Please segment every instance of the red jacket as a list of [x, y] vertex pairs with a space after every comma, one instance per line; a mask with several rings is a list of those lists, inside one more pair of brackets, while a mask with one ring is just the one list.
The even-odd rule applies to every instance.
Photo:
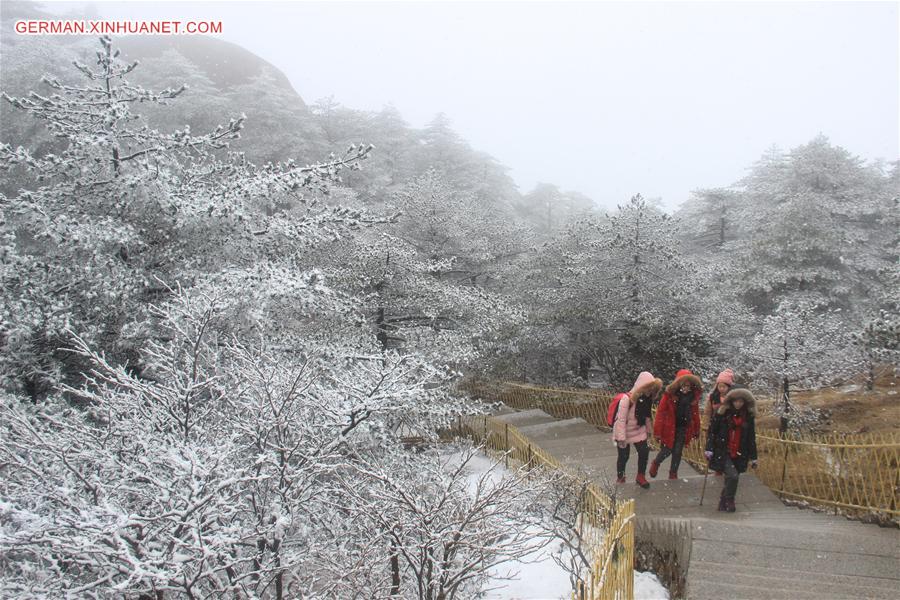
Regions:
[[659, 404], [654, 422], [653, 431], [655, 437], [663, 444], [670, 448], [674, 446], [676, 423], [676, 400], [679, 387], [683, 378], [689, 378], [694, 385], [693, 391], [694, 395], [691, 405], [691, 419], [686, 431], [685, 446], [693, 439], [699, 436], [700, 430], [700, 420], [699, 405], [703, 391], [699, 379], [687, 370], [679, 371], [679, 375], [674, 382], [667, 387]]

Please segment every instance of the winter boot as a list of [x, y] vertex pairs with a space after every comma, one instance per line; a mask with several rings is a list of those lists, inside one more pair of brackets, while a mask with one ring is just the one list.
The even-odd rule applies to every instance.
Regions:
[[649, 482], [647, 481], [644, 473], [638, 473], [635, 480], [636, 484], [644, 489], [648, 489], [650, 486]]
[[658, 463], [655, 460], [651, 462], [649, 470], [649, 474], [651, 478], [656, 478], [660, 464]]
[[625, 478], [624, 474], [617, 476], [616, 484], [622, 484], [626, 482], [626, 478]]
[[721, 512], [725, 512], [727, 507], [727, 500], [724, 496], [720, 496], [719, 502], [717, 510]]
[[668, 479], [670, 480], [674, 480], [678, 479], [677, 471], [670, 471], [669, 474]]
[[735, 499], [732, 497], [726, 499], [726, 506], [725, 510], [730, 513], [732, 513], [736, 512]]

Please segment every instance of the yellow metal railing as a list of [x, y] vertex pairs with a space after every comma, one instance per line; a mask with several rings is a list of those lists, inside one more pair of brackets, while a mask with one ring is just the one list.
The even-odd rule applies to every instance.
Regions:
[[[787, 499], [838, 510], [849, 516], [883, 521], [900, 519], [900, 432], [896, 431], [861, 434], [781, 434], [775, 429], [757, 429], [757, 440], [759, 460], [758, 477], [775, 493]], [[606, 411], [613, 394], [603, 391], [542, 388], [513, 383], [469, 383], [465, 388], [485, 399], [504, 402], [511, 407], [521, 409], [538, 408], [557, 418], [579, 417], [606, 430]], [[705, 466], [704, 452], [707, 428], [704, 422], [699, 436], [685, 448], [682, 458], [702, 470]]]
[[758, 473], [761, 480], [775, 492], [789, 499], [828, 506], [854, 516], [896, 519], [900, 516], [898, 493], [900, 489], [900, 432], [857, 434], [799, 435], [782, 435], [775, 431], [764, 431], [757, 434], [758, 455], [760, 459]]
[[606, 428], [607, 411], [614, 394], [598, 390], [544, 388], [515, 383], [485, 383], [468, 383], [462, 388], [474, 393], [483, 399], [502, 402], [511, 408], [522, 409], [540, 409], [554, 417], [562, 419], [578, 417], [593, 425]]
[[[782, 434], [774, 429], [757, 429], [757, 442], [759, 467], [756, 473], [760, 480], [775, 493], [787, 499], [838, 510], [849, 516], [884, 521], [900, 518], [898, 495], [900, 491], [900, 432], [895, 431], [860, 434], [835, 434], [794, 433]], [[684, 449], [683, 458], [702, 471], [706, 464], [704, 454], [707, 426], [704, 421], [699, 436]]]
[[[616, 502], [592, 483], [588, 483], [579, 511], [579, 522], [582, 528], [581, 537], [588, 549], [591, 562], [590, 572], [581, 575], [581, 582], [573, 592], [573, 600], [631, 600], [633, 596], [634, 544], [634, 501], [630, 499]], [[488, 416], [472, 416], [458, 419], [457, 427], [460, 433], [469, 435], [482, 442], [491, 450], [505, 453], [506, 459], [515, 461], [529, 468], [546, 468], [562, 471], [575, 478], [574, 474], [541, 447], [535, 444], [516, 427]]]

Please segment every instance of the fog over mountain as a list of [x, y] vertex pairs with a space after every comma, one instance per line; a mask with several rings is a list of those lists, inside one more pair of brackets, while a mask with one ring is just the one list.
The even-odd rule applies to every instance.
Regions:
[[468, 142], [505, 164], [523, 193], [541, 181], [586, 194], [601, 206], [612, 207], [636, 193], [660, 198], [672, 210], [696, 188], [726, 185], [744, 176], [747, 165], [773, 144], [785, 150], [822, 134], [868, 160], [895, 160], [900, 154], [898, 107], [898, 4], [890, 2], [852, 3], [820, 2], [786, 3], [440, 2], [267, 2], [191, 3], [105, 2], [96, 4], [46, 3], [48, 9], [76, 14], [94, 11], [105, 18], [199, 18], [223, 21], [223, 39], [236, 42], [280, 69], [308, 104], [328, 95], [349, 108], [376, 111], [391, 103], [412, 126], [422, 127], [441, 111]]

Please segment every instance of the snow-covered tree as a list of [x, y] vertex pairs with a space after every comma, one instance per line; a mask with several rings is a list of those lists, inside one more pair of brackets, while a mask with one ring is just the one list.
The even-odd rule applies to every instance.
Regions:
[[762, 328], [745, 350], [745, 355], [756, 385], [767, 385], [771, 390], [780, 387], [780, 396], [774, 405], [774, 410], [781, 420], [780, 430], [785, 431], [790, 427], [801, 428], [813, 424], [817, 417], [813, 412], [802, 410], [790, 401], [793, 387], [816, 387], [840, 381], [857, 374], [860, 368], [860, 356], [853, 346], [850, 335], [851, 331], [844, 320], [841, 309], [832, 309], [815, 297], [797, 297], [781, 302], [774, 313], [764, 319]]
[[[75, 63], [84, 82], [70, 85], [54, 77], [44, 77], [51, 94], [32, 93], [26, 98], [4, 98], [14, 107], [42, 122], [61, 145], [60, 151], [37, 155], [22, 147], [0, 146], [0, 164], [7, 173], [26, 174], [31, 182], [14, 197], [3, 197], [4, 218], [0, 226], [4, 294], [2, 376], [6, 386], [27, 391], [34, 399], [47, 392], [55, 382], [79, 369], [56, 350], [66, 342], [62, 332], [68, 328], [126, 357], [131, 351], [115, 346], [127, 321], [139, 317], [147, 298], [160, 290], [155, 278], [190, 280], [196, 272], [219, 269], [225, 261], [240, 259], [258, 233], [267, 231], [268, 215], [260, 215], [259, 198], [285, 199], [304, 204], [299, 190], [337, 179], [337, 171], [367, 156], [370, 147], [354, 146], [346, 155], [311, 167], [287, 163], [256, 168], [237, 154], [222, 155], [228, 143], [238, 137], [244, 118], [237, 118], [207, 134], [195, 135], [187, 128], [166, 134], [147, 126], [131, 108], [139, 104], [164, 104], [183, 95], [185, 86], [153, 93], [126, 80], [138, 63], [122, 63], [110, 39], [103, 37], [94, 67]], [[280, 227], [290, 231], [310, 225], [310, 221], [289, 223], [282, 217]], [[352, 214], [337, 212], [336, 220], [352, 219]]]
[[678, 232], [684, 224], [669, 217], [637, 195], [607, 218], [593, 217], [572, 224], [546, 245], [527, 268], [531, 269], [523, 292], [534, 311], [531, 322], [546, 323], [545, 334], [533, 342], [540, 344], [550, 341], [568, 348], [563, 356], [575, 357], [570, 363], [585, 379], [588, 364], [597, 364], [612, 385], [625, 385], [641, 370], [649, 369], [663, 373], [696, 363], [709, 353], [709, 334], [701, 315], [693, 309], [693, 304], [703, 291], [704, 278], [700, 277], [697, 268], [682, 257]]
[[588, 216], [593, 212], [593, 202], [585, 196], [576, 192], [562, 192], [557, 186], [546, 183], [538, 183], [533, 190], [524, 195], [516, 207], [517, 211], [528, 221], [533, 224], [536, 230], [546, 235], [563, 228], [569, 223]]
[[444, 363], [459, 365], [472, 361], [491, 339], [499, 327], [517, 318], [516, 310], [494, 291], [506, 272], [507, 264], [520, 250], [514, 236], [515, 230], [469, 193], [453, 190], [437, 171], [430, 171], [409, 183], [385, 204], [385, 210], [397, 216], [392, 226], [364, 233], [350, 243], [332, 270], [345, 285], [356, 290], [365, 301], [374, 330], [383, 348], [414, 348]]
[[677, 211], [676, 216], [692, 226], [678, 234], [686, 241], [688, 251], [693, 250], [699, 256], [713, 256], [718, 260], [723, 259], [722, 252], [727, 242], [735, 240], [741, 216], [741, 199], [738, 193], [731, 189], [715, 188], [695, 191], [688, 200]]
[[895, 373], [900, 365], [900, 302], [896, 293], [900, 286], [900, 267], [885, 276], [885, 284], [873, 299], [874, 308], [863, 316], [863, 325], [851, 334], [852, 343], [862, 356], [866, 387], [870, 391], [874, 389], [878, 368], [892, 367]]
[[[360, 466], [344, 483], [345, 496], [341, 506], [359, 516], [359, 528], [380, 541], [380, 549], [368, 558], [370, 570], [362, 581], [347, 580], [341, 597], [398, 597], [431, 600], [473, 597], [483, 590], [489, 574], [502, 563], [521, 559], [544, 546], [549, 539], [543, 535], [543, 497], [556, 477], [520, 469], [507, 470], [495, 459], [481, 472], [473, 472], [473, 463], [486, 461], [469, 442], [448, 448], [428, 449], [417, 454], [415, 463], [383, 464], [375, 469]], [[510, 576], [514, 573], [498, 573], [491, 578]], [[365, 589], [375, 583], [376, 589]]]
[[766, 156], [742, 183], [743, 213], [740, 218], [741, 242], [737, 245], [741, 276], [734, 284], [742, 286], [749, 302], [758, 310], [769, 312], [782, 299], [794, 293], [815, 293], [832, 307], [858, 308], [866, 302], [885, 269], [896, 263], [896, 204], [882, 174], [842, 148], [832, 146], [823, 135], [805, 145], [795, 148], [787, 156]]
[[[3, 594], [102, 597], [110, 588], [127, 592], [182, 596], [218, 594], [284, 598], [291, 586], [306, 593], [320, 585], [314, 578], [324, 559], [339, 560], [342, 550], [321, 537], [332, 514], [334, 478], [363, 456], [353, 469], [375, 469], [381, 463], [414, 470], [399, 441], [409, 432], [429, 438], [464, 408], [438, 385], [445, 375], [414, 356], [377, 352], [361, 356], [354, 347], [324, 346], [314, 337], [295, 349], [273, 348], [263, 336], [249, 344], [233, 337], [228, 302], [189, 289], [155, 312], [157, 339], [145, 343], [139, 371], [113, 364], [80, 339], [75, 349], [92, 367], [84, 386], [65, 390], [81, 400], [82, 410], [55, 396], [35, 406], [5, 395], [2, 407], [2, 538]], [[348, 540], [347, 545], [366, 544], [367, 540]]]

